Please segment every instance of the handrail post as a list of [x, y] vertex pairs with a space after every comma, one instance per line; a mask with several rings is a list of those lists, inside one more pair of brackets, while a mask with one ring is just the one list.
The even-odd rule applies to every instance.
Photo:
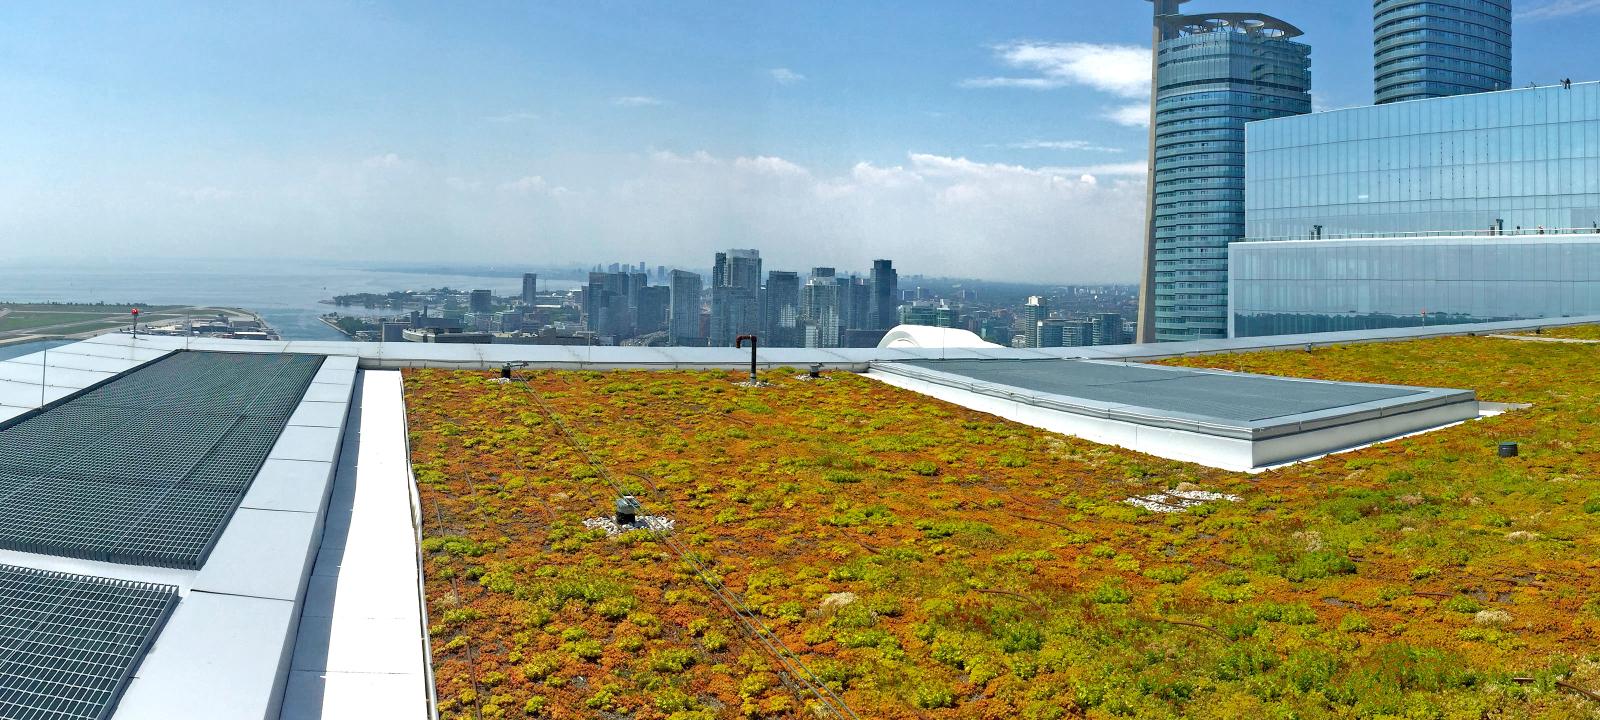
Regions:
[[750, 340], [750, 379], [749, 381], [752, 386], [758, 384], [757, 371], [757, 354], [758, 338], [756, 334], [738, 335], [735, 344], [736, 349], [741, 348], [746, 340]]

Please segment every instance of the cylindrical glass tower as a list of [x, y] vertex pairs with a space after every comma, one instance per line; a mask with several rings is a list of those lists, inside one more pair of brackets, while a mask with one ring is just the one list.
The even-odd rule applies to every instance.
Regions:
[[1374, 22], [1375, 104], [1507, 89], [1511, 88], [1511, 0], [1374, 0]]
[[1157, 48], [1153, 133], [1154, 164], [1151, 219], [1155, 341], [1175, 341], [1226, 338], [1227, 329], [1227, 244], [1244, 236], [1244, 125], [1250, 121], [1310, 112], [1310, 47], [1290, 40], [1301, 33], [1287, 23], [1259, 14], [1173, 15], [1158, 19], [1166, 24]]

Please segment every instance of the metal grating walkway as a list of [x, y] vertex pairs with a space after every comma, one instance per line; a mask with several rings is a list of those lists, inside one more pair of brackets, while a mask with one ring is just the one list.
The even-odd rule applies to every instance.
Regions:
[[0, 548], [124, 563], [198, 568], [240, 501], [321, 364], [321, 356], [179, 352], [71, 398], [60, 405], [0, 427]]
[[9, 720], [94, 720], [110, 717], [119, 697], [148, 646], [179, 599], [175, 586], [114, 580], [0, 565], [0, 716]]

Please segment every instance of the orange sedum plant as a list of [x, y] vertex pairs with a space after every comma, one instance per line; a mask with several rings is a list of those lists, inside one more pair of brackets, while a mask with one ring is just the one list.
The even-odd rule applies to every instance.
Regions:
[[[424, 522], [425, 580], [441, 714], [444, 718], [816, 718], [824, 707], [714, 598], [708, 577], [735, 593], [816, 678], [862, 718], [1271, 717], [1593, 717], [1594, 705], [1565, 686], [1600, 688], [1600, 481], [1600, 353], [1587, 346], [1458, 338], [1289, 352], [1186, 358], [1180, 364], [1308, 377], [1473, 388], [1486, 400], [1533, 403], [1533, 407], [1253, 475], [1165, 460], [1018, 425], [843, 372], [806, 382], [787, 370], [764, 373], [769, 388], [742, 388], [736, 372], [528, 372], [523, 383], [499, 384], [487, 372], [406, 371], [407, 409]], [[610, 537], [582, 521], [609, 514], [619, 491], [639, 496], [644, 512], [673, 520], [670, 543], [642, 530]], [[1152, 513], [1123, 501], [1185, 484], [1238, 497], [1174, 513]], [[1521, 441], [1521, 457], [1495, 458], [1500, 440]]]

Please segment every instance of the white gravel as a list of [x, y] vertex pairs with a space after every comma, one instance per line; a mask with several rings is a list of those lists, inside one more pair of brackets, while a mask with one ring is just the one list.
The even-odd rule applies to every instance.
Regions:
[[615, 536], [622, 533], [635, 530], [654, 530], [660, 532], [669, 532], [674, 529], [675, 523], [672, 519], [662, 516], [643, 515], [637, 516], [634, 522], [619, 526], [614, 517], [598, 517], [585, 519], [583, 523], [585, 527], [592, 529], [600, 528], [605, 530], [608, 536]]
[[1206, 503], [1220, 500], [1234, 502], [1240, 499], [1236, 496], [1201, 490], [1174, 490], [1148, 495], [1127, 498], [1124, 502], [1153, 512], [1164, 513], [1179, 512]]

